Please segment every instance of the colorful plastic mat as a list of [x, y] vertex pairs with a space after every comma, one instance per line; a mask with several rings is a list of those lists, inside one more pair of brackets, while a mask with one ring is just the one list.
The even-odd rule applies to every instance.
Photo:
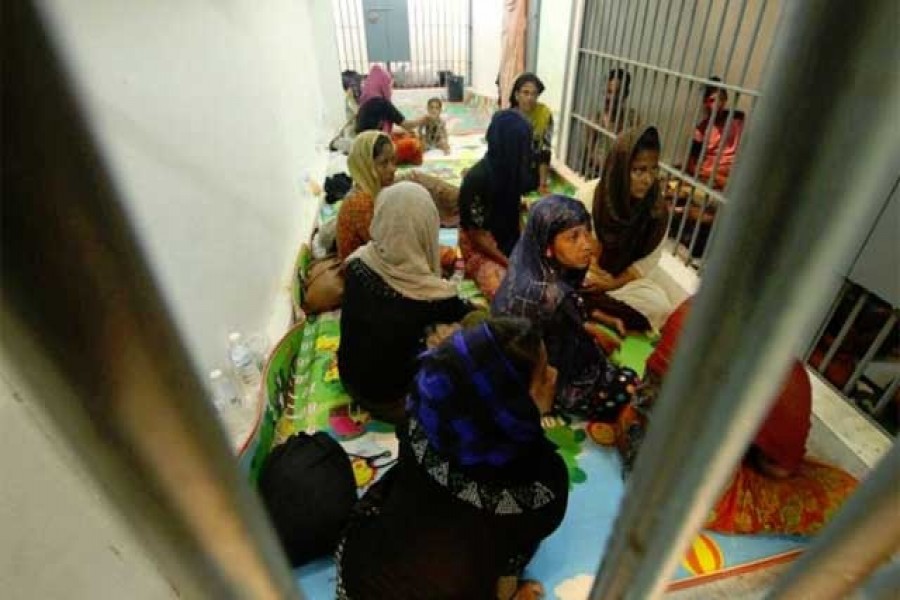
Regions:
[[[367, 458], [354, 458], [353, 463], [360, 495], [381, 474], [397, 452], [397, 441], [390, 426], [373, 421], [361, 424], [355, 432], [340, 431], [354, 416], [348, 409], [349, 399], [340, 382], [335, 352], [339, 343], [339, 311], [317, 316], [293, 328], [277, 346], [266, 369], [266, 381], [269, 398], [250, 469], [254, 477], [271, 444], [280, 442], [296, 432], [326, 431], [338, 438], [350, 453]], [[526, 574], [542, 582], [551, 598], [574, 600], [586, 597], [624, 493], [618, 455], [614, 450], [596, 445], [587, 437], [580, 423], [547, 430], [569, 470], [571, 491], [566, 516], [560, 528], [542, 544]], [[730, 536], [704, 531], [694, 542], [679, 566], [671, 587], [686, 587], [710, 580], [747, 572], [791, 559], [806, 545], [802, 539], [782, 536]], [[297, 570], [296, 574], [307, 596], [315, 599], [334, 597], [334, 565], [330, 559], [323, 559]], [[626, 339], [614, 359], [639, 370], [652, 349], [652, 341], [644, 336], [632, 336]], [[462, 292], [478, 297], [477, 291], [467, 283]]]

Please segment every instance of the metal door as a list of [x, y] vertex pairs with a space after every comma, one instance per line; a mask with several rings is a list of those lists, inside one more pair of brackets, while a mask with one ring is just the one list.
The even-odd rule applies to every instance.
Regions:
[[363, 0], [363, 11], [365, 22], [365, 31], [369, 61], [376, 62], [410, 62], [409, 26], [407, 0]]

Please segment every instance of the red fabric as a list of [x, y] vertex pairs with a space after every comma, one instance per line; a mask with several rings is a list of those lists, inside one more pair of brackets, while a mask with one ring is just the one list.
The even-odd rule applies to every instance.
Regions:
[[767, 458], [779, 466], [792, 472], [796, 471], [803, 460], [806, 442], [811, 426], [812, 396], [811, 386], [808, 374], [800, 362], [795, 361], [776, 403], [771, 408], [753, 443]]
[[[805, 446], [811, 425], [811, 414], [812, 406], [811, 387], [808, 375], [801, 363], [795, 362], [778, 398], [761, 427], [753, 443], [774, 463], [790, 471], [797, 470], [805, 453]], [[647, 361], [647, 368], [663, 378], [667, 372], [691, 305], [691, 298], [681, 304], [667, 320], [661, 331], [661, 337], [654, 351]]]
[[691, 305], [691, 298], [687, 298], [668, 318], [661, 331], [661, 336], [654, 351], [646, 362], [646, 367], [661, 377], [667, 373], [671, 359], [674, 355], [676, 343], [682, 329]]
[[394, 136], [393, 140], [396, 156], [396, 160], [398, 165], [410, 164], [415, 165], [421, 165], [423, 161], [423, 153], [422, 146], [419, 140], [413, 137]]

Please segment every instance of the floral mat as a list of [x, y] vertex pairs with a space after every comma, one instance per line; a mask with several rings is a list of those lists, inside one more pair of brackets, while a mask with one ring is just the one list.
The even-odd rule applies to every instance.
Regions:
[[[332, 417], [347, 413], [349, 399], [341, 384], [337, 368], [336, 351], [339, 341], [339, 310], [314, 317], [292, 329], [278, 345], [266, 369], [266, 377], [269, 399], [251, 469], [255, 475], [270, 444], [276, 444], [297, 432], [326, 431], [338, 438], [347, 451], [370, 459], [356, 458], [352, 460], [360, 495], [384, 472], [397, 452], [397, 442], [391, 427], [376, 421], [368, 421], [360, 434], [344, 437], [334, 430]], [[580, 600], [587, 596], [624, 492], [618, 455], [614, 450], [597, 445], [587, 437], [581, 422], [549, 429], [546, 434], [556, 445], [569, 470], [571, 490], [568, 509], [561, 527], [543, 543], [525, 574], [544, 583], [549, 598]], [[731, 536], [705, 531], [697, 537], [681, 562], [671, 585], [675, 588], [692, 586], [706, 581], [748, 572], [791, 559], [806, 545], [802, 538], [778, 536]], [[316, 561], [296, 570], [295, 574], [307, 596], [314, 599], [333, 598], [335, 570], [331, 558]], [[643, 336], [630, 336], [613, 360], [639, 369], [652, 349], [652, 341]], [[469, 281], [463, 289], [464, 295], [479, 296], [477, 291]]]

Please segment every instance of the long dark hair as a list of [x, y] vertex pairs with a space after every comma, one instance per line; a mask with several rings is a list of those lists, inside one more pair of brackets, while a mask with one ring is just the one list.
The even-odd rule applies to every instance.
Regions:
[[525, 72], [518, 76], [514, 82], [512, 90], [510, 94], [509, 102], [511, 107], [516, 108], [518, 107], [518, 102], [515, 97], [517, 92], [527, 83], [531, 83], [535, 85], [537, 89], [537, 95], [539, 96], [545, 91], [545, 86], [541, 80], [533, 72]]

